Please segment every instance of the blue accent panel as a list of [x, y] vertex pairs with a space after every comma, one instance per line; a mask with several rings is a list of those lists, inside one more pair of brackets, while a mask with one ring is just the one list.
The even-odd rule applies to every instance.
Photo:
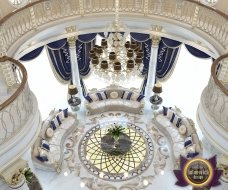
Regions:
[[64, 117], [67, 118], [68, 116], [68, 108], [64, 109], [63, 108]]
[[176, 61], [178, 57], [179, 52], [181, 43], [174, 40], [169, 39], [165, 38], [162, 38], [160, 44], [159, 43], [157, 62], [156, 73], [156, 77], [160, 79], [162, 79], [164, 78], [171, 73], [172, 70], [174, 69]]
[[44, 143], [42, 143], [41, 146], [41, 148], [46, 150], [49, 151], [50, 149], [49, 145]]
[[181, 42], [177, 41], [167, 38], [164, 38], [163, 36], [162, 40], [164, 44], [168, 47], [173, 48], [178, 48], [181, 44]]
[[148, 77], [147, 73], [144, 77], [144, 79], [143, 84], [142, 84], [140, 93], [143, 94], [145, 94], [145, 89], [147, 82], [147, 75]]
[[207, 54], [191, 46], [185, 44], [186, 47], [189, 52], [193, 55], [199, 58], [209, 58], [211, 57]]
[[139, 33], [131, 32], [130, 35], [133, 40], [139, 42], [144, 42], [150, 39], [150, 35], [148, 34]]
[[62, 123], [58, 115], [57, 114], [56, 118], [60, 126]]
[[145, 96], [141, 94], [140, 94], [137, 99], [138, 102], [140, 102]]
[[34, 59], [39, 56], [42, 51], [44, 47], [43, 45], [42, 47], [40, 47], [36, 49], [25, 55], [18, 60], [22, 61], [29, 61]]
[[108, 96], [106, 91], [104, 91], [104, 93], [106, 97], [107, 100], [108, 98]]
[[71, 78], [71, 65], [70, 58], [68, 42], [67, 44], [65, 39], [65, 43], [61, 48], [57, 49], [53, 49], [49, 48], [49, 44], [46, 46], [48, 46], [47, 49], [48, 55], [50, 59], [54, 69], [59, 78], [60, 78], [65, 81], [69, 81]]
[[163, 115], [166, 116], [167, 116], [168, 112], [168, 108], [164, 106], [163, 107]]
[[189, 153], [187, 154], [187, 158], [193, 158], [198, 155], [200, 154], [197, 152], [193, 152], [195, 153]]
[[130, 100], [133, 93], [131, 92], [129, 92], [127, 96], [126, 100]]
[[88, 43], [96, 39], [97, 33], [88, 33], [90, 34], [86, 34], [80, 35], [78, 36], [78, 40], [84, 43]]
[[179, 128], [182, 122], [182, 119], [180, 118], [178, 118], [176, 125], [177, 128]]
[[85, 85], [82, 78], [81, 80], [80, 78], [80, 83], [82, 88], [83, 96], [84, 98], [87, 94], [87, 91]]
[[99, 101], [103, 100], [102, 95], [101, 97], [101, 93], [96, 93], [97, 97], [98, 97]]
[[187, 147], [192, 145], [193, 143], [191, 134], [190, 136], [186, 137], [184, 143], [184, 147]]
[[50, 121], [50, 127], [54, 130], [56, 130], [56, 126], [54, 122], [55, 121]]
[[101, 37], [106, 38], [106, 37], [104, 32], [100, 32], [98, 33]]
[[60, 39], [62, 40], [55, 41], [48, 44], [46, 45], [51, 49], [56, 49], [56, 50], [61, 48], [66, 44], [67, 40], [68, 39]]
[[43, 157], [39, 156], [36, 156], [37, 159], [42, 162], [48, 161], [48, 160], [47, 156], [41, 156]]
[[126, 91], [123, 91], [121, 97], [121, 99], [123, 99], [125, 92]]
[[85, 99], [90, 103], [93, 102], [92, 98], [88, 95], [86, 97], [85, 95]]
[[173, 123], [175, 117], [175, 113], [173, 113], [171, 118], [170, 121], [171, 122]]

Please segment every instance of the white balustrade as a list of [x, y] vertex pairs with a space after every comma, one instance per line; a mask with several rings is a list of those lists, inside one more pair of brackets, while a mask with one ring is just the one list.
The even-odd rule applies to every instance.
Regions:
[[218, 71], [217, 76], [218, 80], [224, 85], [227, 90], [228, 90], [228, 57], [226, 58], [221, 61], [220, 62], [220, 67]]
[[201, 103], [203, 107], [205, 112], [217, 123], [216, 128], [220, 127], [224, 130], [228, 132], [228, 96], [223, 92], [221, 90], [215, 83], [213, 78], [211, 77], [207, 86], [204, 90], [201, 96]]
[[[0, 109], [0, 145], [4, 143], [17, 133], [23, 127], [27, 121], [28, 117], [31, 115], [33, 108], [33, 102], [31, 96], [31, 92], [28, 85], [27, 80], [27, 74], [24, 68], [10, 60], [6, 60], [6, 61], [0, 63], [0, 64], [3, 68], [6, 64], [8, 70], [10, 67], [10, 71], [7, 71], [10, 77], [12, 75], [14, 80], [12, 85], [15, 85], [10, 87], [13, 92], [9, 95], [8, 99], [5, 100], [5, 102], [1, 102]], [[3, 70], [3, 72], [6, 72], [6, 70]], [[12, 81], [8, 81], [8, 83], [10, 82]]]
[[[115, 10], [115, 5], [113, 0], [51, 0], [45, 1], [33, 5], [32, 7], [26, 8], [13, 15], [0, 24], [1, 30], [1, 43], [4, 44], [4, 48], [0, 48], [1, 53], [8, 50], [13, 44], [16, 41], [26, 33], [51, 22], [72, 17], [87, 16], [93, 14], [95, 15], [114, 14]], [[164, 1], [156, 0], [119, 0], [120, 5], [119, 12], [123, 14], [127, 14], [152, 17], [150, 16], [155, 16], [160, 18], [176, 20], [188, 25], [193, 28], [195, 28], [214, 38], [220, 44], [225, 48], [228, 48], [228, 31], [227, 18], [223, 15], [196, 3], [185, 0], [162, 0]]]

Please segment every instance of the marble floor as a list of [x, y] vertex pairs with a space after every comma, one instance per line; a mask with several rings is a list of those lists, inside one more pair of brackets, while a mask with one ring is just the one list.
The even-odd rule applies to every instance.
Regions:
[[[113, 190], [133, 190], [144, 189], [148, 190], [155, 189], [164, 190], [168, 189], [179, 190], [190, 190], [191, 186], [185, 187], [179, 187], [175, 185], [176, 179], [173, 173], [174, 166], [174, 162], [172, 154], [170, 151], [170, 145], [169, 141], [161, 131], [151, 122], [153, 115], [149, 112], [151, 114], [137, 115], [121, 112], [107, 112], [102, 114], [85, 117], [85, 115], [77, 114], [81, 124], [78, 126], [79, 130], [78, 129], [69, 135], [65, 142], [65, 149], [64, 151], [65, 155], [62, 170], [59, 174], [54, 172], [47, 172], [36, 169], [36, 174], [40, 181], [44, 190], [67, 190], [76, 189]], [[153, 146], [153, 157], [150, 165], [137, 175], [129, 180], [128, 177], [128, 173], [121, 182], [114, 182], [111, 180], [104, 179], [104, 174], [96, 173], [89, 171], [81, 162], [79, 157], [80, 143], [87, 131], [89, 130], [98, 124], [111, 123], [117, 122], [118, 121], [124, 123], [128, 122], [133, 123], [147, 133], [152, 140]], [[227, 186], [223, 185], [213, 189], [225, 190]], [[207, 156], [211, 155], [206, 152], [203, 153]]]

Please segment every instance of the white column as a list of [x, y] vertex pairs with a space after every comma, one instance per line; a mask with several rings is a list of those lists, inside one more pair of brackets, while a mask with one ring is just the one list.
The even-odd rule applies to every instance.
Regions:
[[152, 94], [152, 90], [155, 83], [156, 73], [157, 62], [158, 50], [159, 45], [161, 38], [159, 36], [151, 35], [152, 40], [151, 53], [149, 67], [147, 82], [145, 89], [145, 97], [148, 99]]
[[71, 67], [72, 77], [72, 81], [75, 86], [76, 84], [76, 86], [78, 90], [78, 95], [81, 99], [83, 94], [82, 92], [82, 88], [80, 82], [80, 76], [78, 66], [76, 50], [76, 39], [78, 38], [74, 37], [69, 37], [68, 40], [69, 47], [70, 53]]

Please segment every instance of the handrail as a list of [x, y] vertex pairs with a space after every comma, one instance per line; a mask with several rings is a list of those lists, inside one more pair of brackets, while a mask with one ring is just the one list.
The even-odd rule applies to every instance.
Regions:
[[0, 58], [0, 63], [2, 62], [9, 61], [13, 63], [18, 66], [21, 70], [22, 74], [23, 77], [20, 85], [16, 91], [15, 91], [13, 95], [0, 105], [0, 111], [7, 107], [10, 104], [16, 99], [23, 90], [24, 89], [27, 82], [27, 72], [24, 66], [18, 61], [12, 58], [5, 56], [1, 57]]
[[[8, 19], [12, 16], [19, 12], [23, 11], [23, 10], [28, 8], [34, 5], [42, 2], [48, 1], [50, 0], [39, 0], [28, 4], [25, 6], [21, 8], [17, 9], [14, 11], [8, 14], [1, 19], [0, 20], [0, 25], [1, 25]], [[224, 18], [228, 20], [228, 15], [219, 10], [213, 8], [205, 5], [199, 2], [197, 2], [193, 0], [184, 0], [186, 1], [197, 4], [198, 5], [208, 9], [217, 13], [224, 17]]]
[[207, 6], [201, 3], [194, 0], [184, 0], [190, 2], [191, 2], [203, 7], [213, 11], [219, 14], [224, 17], [224, 18], [228, 20], [228, 15], [217, 9], [215, 9], [209, 6]]
[[223, 93], [224, 92], [228, 97], [228, 90], [224, 86], [218, 79], [216, 74], [216, 70], [217, 66], [220, 62], [222, 60], [225, 58], [228, 58], [228, 53], [226, 54], [225, 54], [216, 59], [213, 63], [211, 67], [211, 74], [213, 78], [216, 85], [219, 86], [219, 87]]
[[39, 0], [28, 4], [25, 6], [21, 8], [17, 9], [14, 11], [8, 14], [1, 19], [0, 20], [0, 25], [1, 25], [12, 16], [19, 12], [23, 11], [23, 10], [33, 6], [33, 5], [43, 2], [48, 1], [50, 0]]

